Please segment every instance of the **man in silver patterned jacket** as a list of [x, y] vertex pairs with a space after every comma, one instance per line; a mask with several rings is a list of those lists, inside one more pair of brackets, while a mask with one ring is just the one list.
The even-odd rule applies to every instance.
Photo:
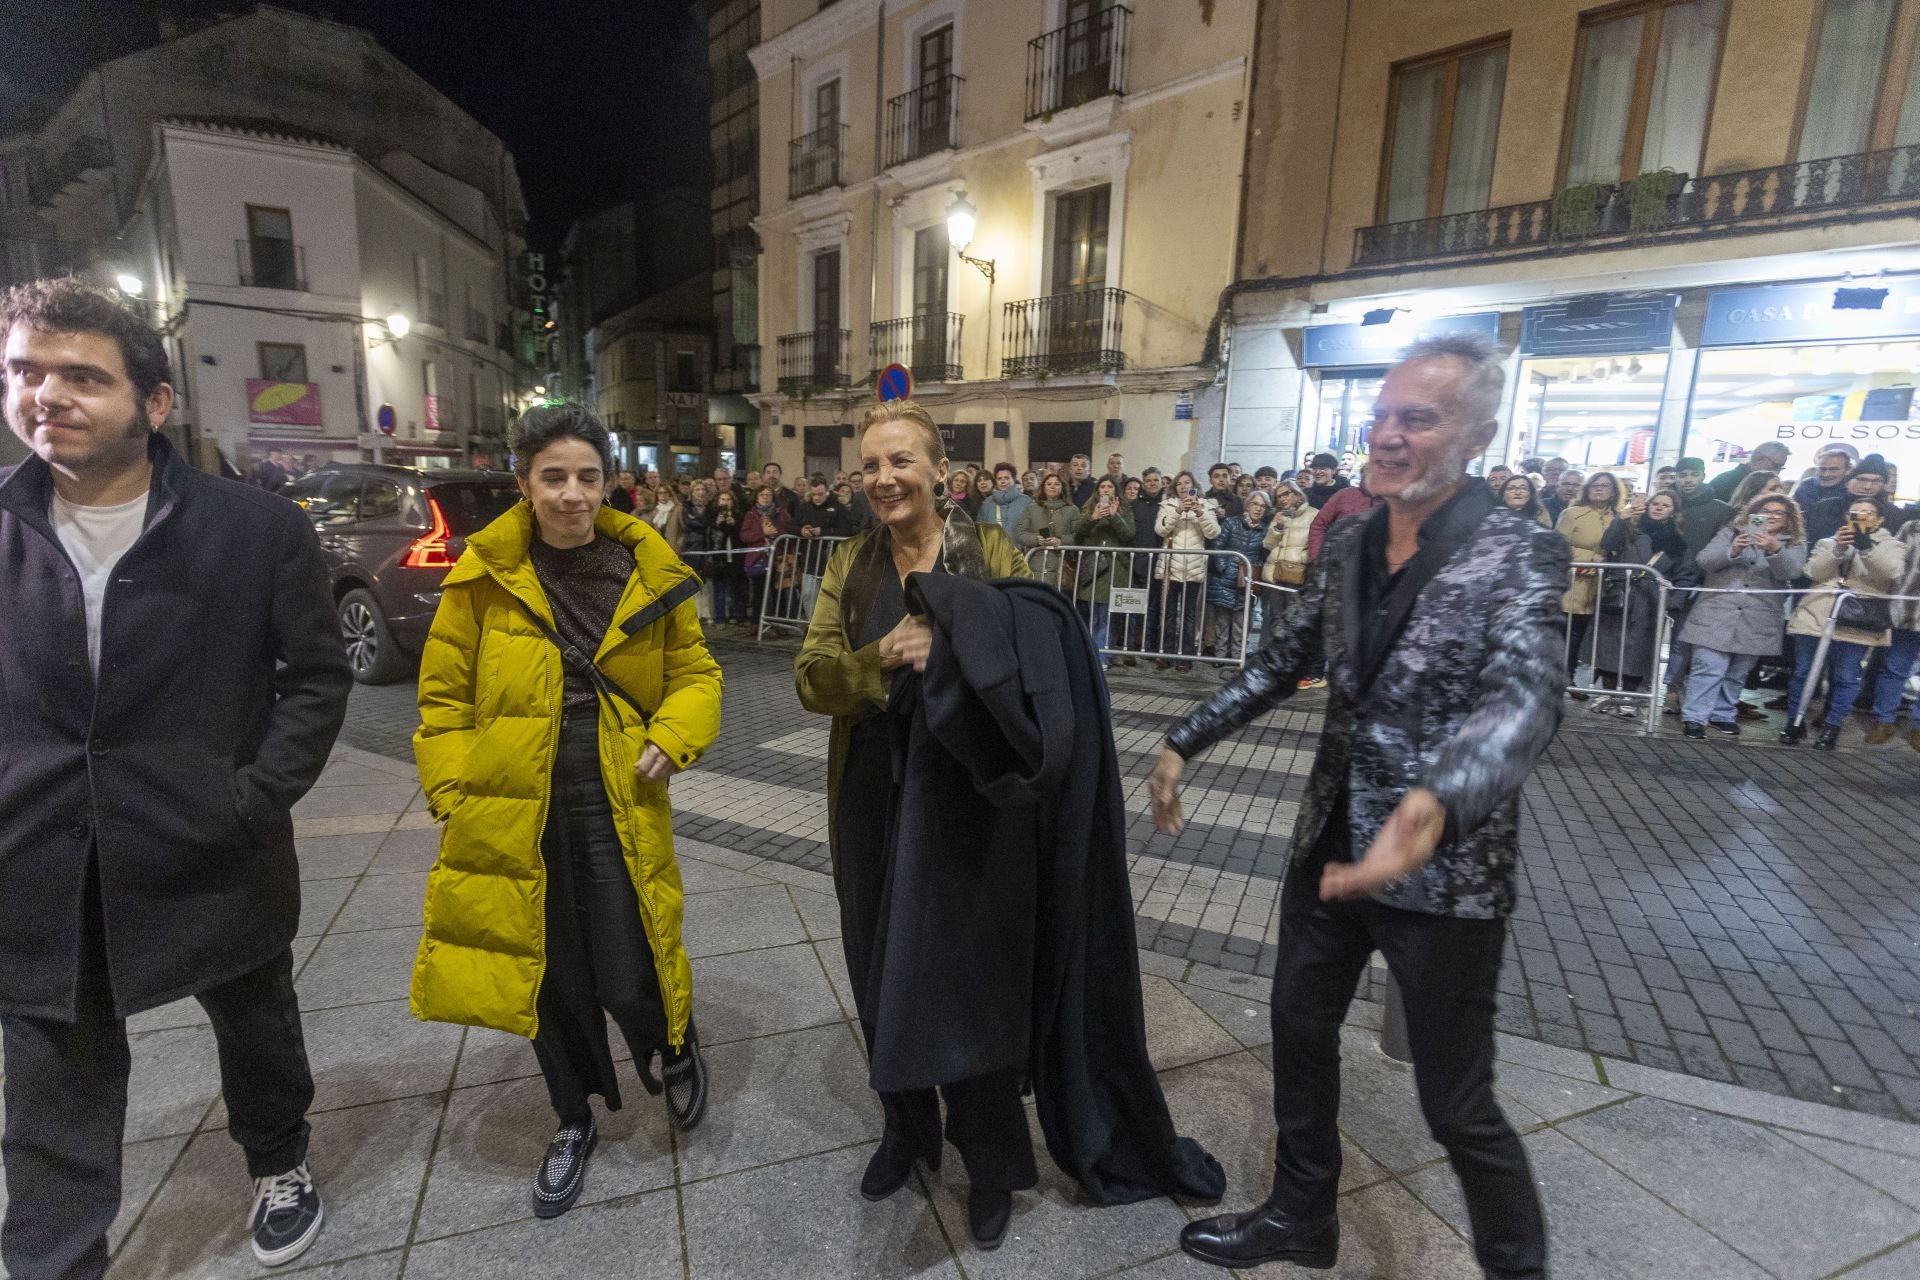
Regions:
[[1246, 1268], [1277, 1259], [1327, 1268], [1337, 1255], [1339, 1028], [1372, 950], [1381, 950], [1403, 993], [1422, 1112], [1462, 1183], [1480, 1266], [1493, 1278], [1546, 1276], [1545, 1222], [1522, 1146], [1493, 1096], [1495, 984], [1514, 895], [1518, 790], [1558, 727], [1564, 671], [1559, 609], [1571, 561], [1565, 540], [1499, 503], [1465, 468], [1491, 443], [1504, 375], [1492, 345], [1479, 337], [1444, 336], [1416, 343], [1389, 374], [1373, 410], [1369, 486], [1387, 505], [1336, 524], [1305, 585], [1240, 675], [1171, 733], [1149, 783], [1159, 830], [1180, 830], [1179, 782], [1184, 762], [1281, 702], [1324, 655], [1330, 697], [1283, 889], [1272, 1002], [1276, 1136], [1276, 1184], [1258, 1208], [1189, 1224], [1180, 1241], [1188, 1254], [1215, 1265]]

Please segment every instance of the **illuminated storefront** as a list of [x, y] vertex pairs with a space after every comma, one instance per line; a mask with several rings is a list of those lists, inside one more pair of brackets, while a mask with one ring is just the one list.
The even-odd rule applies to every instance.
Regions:
[[1662, 406], [1666, 396], [1676, 298], [1668, 294], [1631, 297], [1602, 294], [1523, 310], [1511, 426], [1493, 452], [1498, 461], [1512, 466], [1524, 459], [1562, 457], [1580, 471], [1606, 470], [1645, 489], [1650, 482]]
[[1920, 281], [1905, 276], [1882, 279], [1773, 286], [1713, 292], [1708, 300], [1683, 452], [1707, 459], [1710, 472], [1732, 464], [1762, 443], [1778, 441], [1793, 448], [1786, 475], [1796, 479], [1829, 444], [1847, 446], [1858, 456], [1878, 452], [1897, 470], [1896, 491], [1907, 500], [1920, 493], [1920, 408], [1913, 393], [1920, 378]]

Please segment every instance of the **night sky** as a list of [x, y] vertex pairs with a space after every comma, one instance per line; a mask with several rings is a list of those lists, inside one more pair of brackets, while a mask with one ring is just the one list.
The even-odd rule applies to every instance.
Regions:
[[[706, 185], [705, 34], [693, 0], [277, 0], [280, 7], [364, 27], [385, 47], [504, 140], [516, 157], [538, 244], [555, 249], [568, 224], [586, 211], [664, 187]], [[158, 42], [157, 13], [196, 17], [249, 11], [242, 0], [0, 0], [0, 133], [31, 126], [97, 63]]]

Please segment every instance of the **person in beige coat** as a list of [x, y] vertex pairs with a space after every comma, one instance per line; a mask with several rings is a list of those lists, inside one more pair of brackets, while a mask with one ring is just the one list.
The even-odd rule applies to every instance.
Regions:
[[[1198, 633], [1209, 558], [1203, 554], [1156, 556], [1154, 589], [1161, 597], [1158, 633], [1149, 639], [1161, 652], [1185, 656], [1198, 653]], [[1209, 541], [1220, 534], [1219, 510], [1214, 502], [1200, 493], [1193, 473], [1182, 470], [1175, 478], [1172, 492], [1161, 504], [1154, 528], [1168, 548], [1178, 551], [1204, 551]], [[1191, 663], [1179, 661], [1175, 669], [1190, 670]], [[1169, 664], [1164, 658], [1155, 664], [1163, 669]]]
[[1608, 530], [1620, 516], [1621, 488], [1612, 473], [1598, 471], [1585, 481], [1578, 500], [1565, 507], [1554, 528], [1571, 544], [1575, 566], [1573, 582], [1563, 598], [1562, 610], [1566, 618], [1569, 682], [1573, 684], [1595, 608], [1599, 579], [1598, 571], [1582, 568], [1583, 564], [1606, 561], [1603, 545]]
[[1310, 528], [1318, 511], [1309, 504], [1301, 487], [1292, 481], [1281, 481], [1274, 486], [1275, 513], [1263, 544], [1269, 555], [1261, 570], [1264, 581], [1281, 585], [1298, 586], [1304, 583], [1309, 556], [1308, 542]]
[[[1795, 666], [1788, 692], [1790, 714], [1799, 718], [1780, 735], [1783, 743], [1793, 744], [1804, 738], [1806, 717], [1799, 715], [1803, 698], [1813, 689], [1813, 662], [1836, 601], [1835, 589], [1843, 586], [1860, 594], [1895, 595], [1905, 574], [1907, 554], [1905, 544], [1885, 532], [1879, 503], [1870, 498], [1857, 498], [1848, 509], [1847, 520], [1832, 537], [1819, 541], [1805, 568], [1816, 589], [1802, 597], [1786, 628], [1795, 652]], [[1864, 663], [1871, 650], [1890, 645], [1891, 629], [1873, 629], [1835, 624], [1826, 659], [1830, 698], [1816, 749], [1832, 750], [1858, 695]]]

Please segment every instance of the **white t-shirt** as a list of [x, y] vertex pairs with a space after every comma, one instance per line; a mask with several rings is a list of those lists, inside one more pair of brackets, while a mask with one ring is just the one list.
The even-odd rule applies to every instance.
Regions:
[[138, 538], [145, 524], [149, 495], [144, 494], [129, 502], [111, 506], [85, 506], [72, 503], [54, 493], [49, 514], [57, 536], [80, 576], [85, 606], [90, 667], [97, 673], [101, 639], [102, 610], [109, 582], [119, 560]]

